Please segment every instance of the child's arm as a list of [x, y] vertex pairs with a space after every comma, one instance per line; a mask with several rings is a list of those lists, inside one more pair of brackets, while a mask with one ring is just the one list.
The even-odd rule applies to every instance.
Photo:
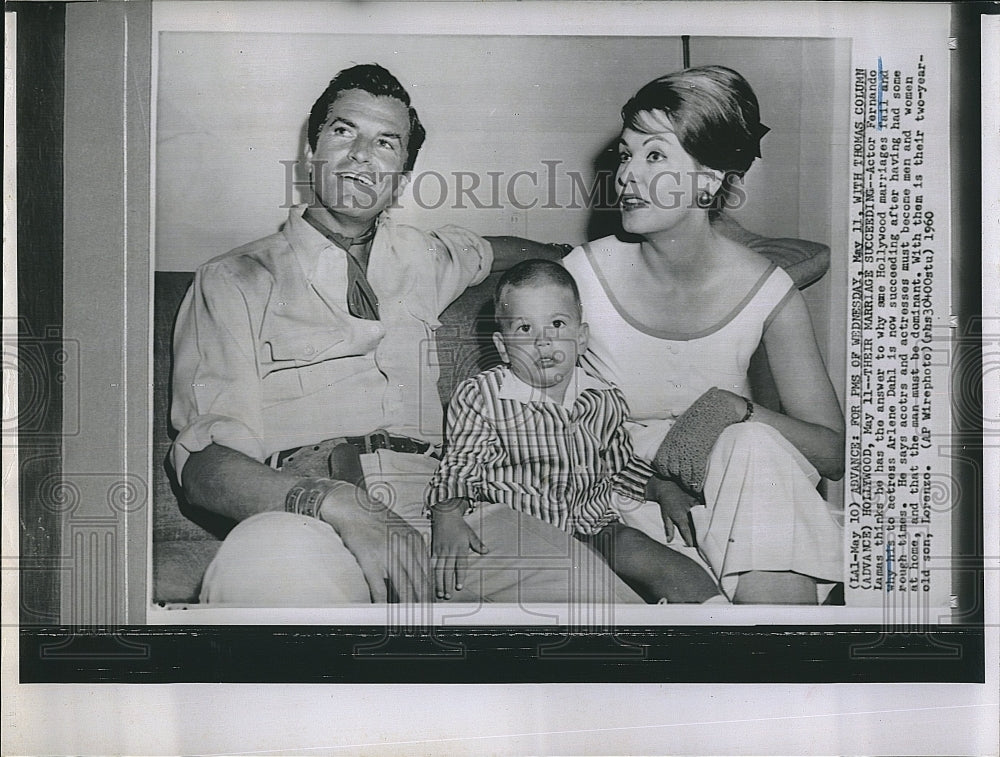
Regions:
[[629, 434], [624, 425], [628, 412], [624, 397], [619, 390], [615, 389], [611, 397], [612, 422], [614, 426], [603, 452], [613, 489], [620, 494], [642, 502], [648, 498], [648, 483], [653, 475], [653, 468], [634, 453]]
[[460, 591], [463, 587], [467, 571], [469, 549], [481, 554], [487, 553], [488, 549], [475, 532], [465, 521], [463, 515], [471, 505], [470, 500], [463, 498], [455, 498], [439, 502], [431, 508], [431, 548], [432, 552], [435, 596], [440, 599], [450, 599], [452, 591]]
[[670, 603], [700, 603], [718, 594], [718, 589], [712, 577], [692, 559], [654, 540], [637, 530], [617, 522], [607, 527], [592, 541], [618, 575], [648, 602], [657, 602], [664, 598]]
[[673, 539], [675, 526], [686, 546], [695, 546], [695, 536], [689, 516], [690, 509], [699, 502], [672, 480], [664, 479], [654, 475], [649, 480], [646, 490], [646, 498], [659, 504], [664, 525], [666, 538], [668, 542]]
[[676, 528], [686, 546], [695, 546], [695, 536], [689, 516], [690, 508], [700, 503], [672, 480], [664, 479], [654, 474], [652, 468], [641, 459], [633, 455], [622, 470], [613, 478], [612, 485], [616, 492], [641, 501], [653, 501], [659, 504], [667, 542], [672, 542]]
[[492, 424], [485, 414], [485, 402], [475, 377], [460, 384], [450, 400], [447, 413], [446, 432], [447, 445], [442, 460], [430, 483], [426, 498], [426, 515], [437, 502], [463, 497], [473, 503], [483, 500], [486, 469], [502, 454], [499, 438]]
[[499, 438], [484, 412], [483, 398], [475, 378], [460, 384], [449, 402], [447, 417], [447, 447], [439, 468], [431, 480], [426, 499], [426, 512], [431, 519], [431, 551], [436, 598], [450, 599], [452, 590], [461, 590], [466, 576], [469, 549], [481, 554], [489, 551], [463, 517], [477, 501], [483, 501], [486, 468], [500, 453]]
[[614, 430], [607, 445], [606, 456], [613, 474], [612, 485], [616, 492], [635, 499], [656, 501], [660, 506], [667, 542], [673, 540], [675, 525], [685, 544], [689, 546], [694, 546], [694, 536], [688, 515], [689, 509], [698, 502], [672, 481], [660, 478], [655, 475], [652, 467], [633, 453], [630, 437], [624, 425], [624, 419], [627, 415], [627, 407], [623, 394], [615, 391], [616, 407], [621, 414], [621, 421]]

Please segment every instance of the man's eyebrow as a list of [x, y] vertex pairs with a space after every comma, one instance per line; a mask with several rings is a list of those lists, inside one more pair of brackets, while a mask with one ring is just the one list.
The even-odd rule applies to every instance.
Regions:
[[341, 116], [335, 116], [327, 121], [327, 125], [339, 122], [344, 124], [352, 128], [357, 128], [357, 125], [351, 120]]
[[[356, 122], [342, 116], [335, 116], [328, 121], [327, 125], [331, 125], [338, 122], [355, 129], [359, 128]], [[402, 143], [402, 133], [391, 131], [380, 132], [380, 137], [394, 139]]]

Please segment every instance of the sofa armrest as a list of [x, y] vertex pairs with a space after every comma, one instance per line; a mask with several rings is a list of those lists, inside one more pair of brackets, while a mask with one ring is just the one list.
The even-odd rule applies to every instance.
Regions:
[[790, 276], [798, 287], [802, 289], [818, 281], [828, 270], [830, 261], [830, 249], [827, 245], [795, 238], [770, 238], [751, 232], [724, 213], [713, 221], [713, 227], [716, 231], [764, 256], [784, 269]]

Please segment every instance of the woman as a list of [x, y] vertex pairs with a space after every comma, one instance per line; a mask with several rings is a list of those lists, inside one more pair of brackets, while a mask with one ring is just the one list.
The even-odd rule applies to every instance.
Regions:
[[[661, 508], [668, 539], [676, 525], [688, 543], [692, 542], [688, 514], [701, 553], [732, 600], [739, 603], [815, 603], [842, 575], [841, 529], [815, 488], [821, 476], [837, 480], [843, 473], [844, 426], [842, 412], [818, 350], [805, 302], [786, 273], [759, 255], [713, 231], [711, 220], [759, 152], [759, 139], [765, 133], [754, 92], [740, 74], [721, 66], [707, 66], [670, 74], [646, 85], [624, 106], [616, 180], [623, 227], [631, 242], [610, 236], [575, 249], [564, 262], [579, 284], [592, 339], [583, 364], [623, 390], [632, 410], [631, 430], [637, 453], [651, 461], [664, 480], [654, 479], [650, 486], [672, 488], [676, 494]], [[773, 412], [751, 402], [747, 375], [750, 356], [763, 343], [784, 411]], [[694, 500], [674, 484], [698, 496]]]

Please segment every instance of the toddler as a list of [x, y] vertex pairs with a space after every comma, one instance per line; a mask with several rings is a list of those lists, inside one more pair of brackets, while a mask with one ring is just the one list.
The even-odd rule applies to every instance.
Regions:
[[577, 358], [587, 347], [588, 325], [583, 322], [579, 294], [573, 277], [557, 262], [529, 259], [504, 273], [494, 294], [498, 330], [492, 337], [504, 364], [485, 371], [459, 385], [450, 401], [447, 419], [447, 449], [426, 496], [432, 525], [432, 553], [436, 597], [448, 600], [463, 587], [470, 548], [483, 555], [488, 550], [464, 517], [479, 502], [499, 502], [574, 534], [597, 550], [619, 576], [648, 602], [703, 602], [719, 593], [713, 579], [696, 562], [621, 522], [614, 497], [645, 501], [647, 490], [657, 497], [658, 487], [648, 486], [653, 470], [634, 454], [624, 424], [628, 411], [621, 391], [578, 368]]

